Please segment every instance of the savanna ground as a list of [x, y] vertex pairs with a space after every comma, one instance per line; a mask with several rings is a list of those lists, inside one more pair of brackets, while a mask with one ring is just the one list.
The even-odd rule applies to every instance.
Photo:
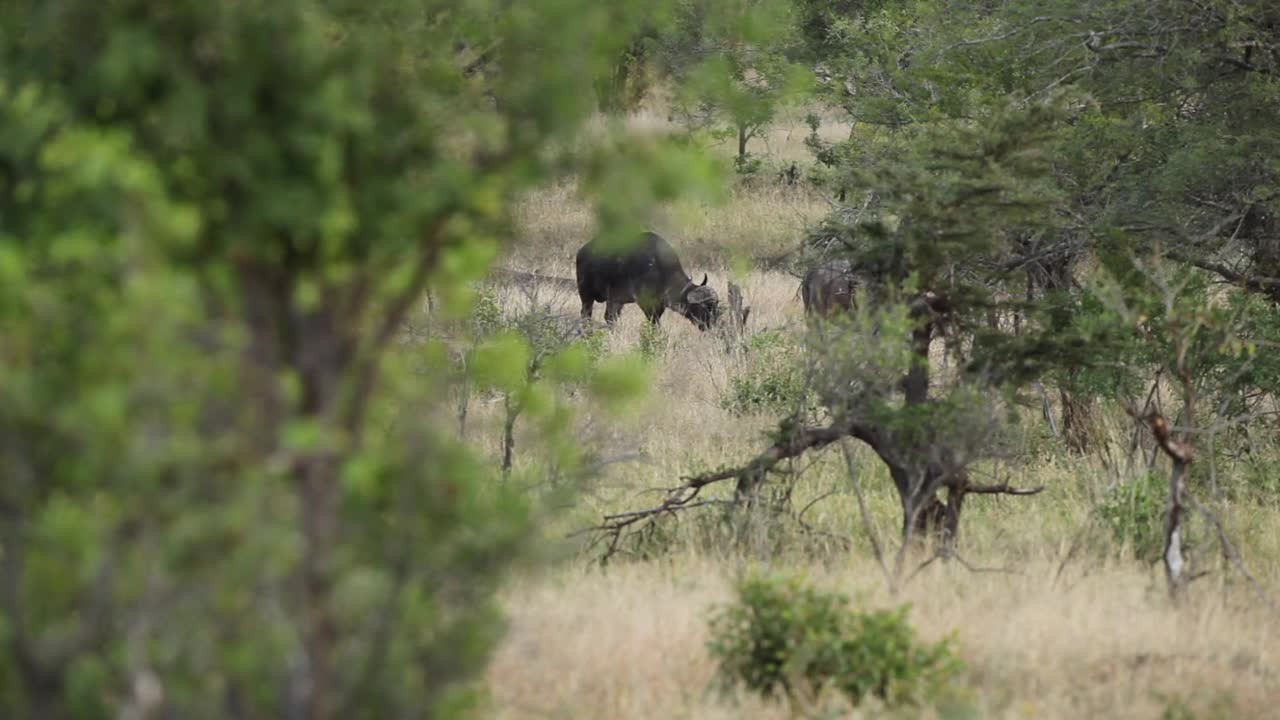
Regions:
[[[931, 563], [893, 595], [870, 549], [843, 454], [834, 446], [795, 461], [790, 516], [737, 541], [714, 522], [714, 508], [662, 523], [662, 530], [620, 554], [604, 569], [582, 536], [562, 544], [567, 560], [513, 580], [504, 594], [510, 629], [487, 675], [495, 716], [503, 718], [777, 718], [806, 716], [824, 707], [828, 717], [942, 716], [996, 718], [1273, 717], [1280, 694], [1280, 619], [1225, 562], [1206, 526], [1192, 540], [1197, 558], [1208, 571], [1177, 606], [1168, 598], [1160, 565], [1141, 559], [1098, 518], [1102, 497], [1140, 476], [1150, 455], [1130, 452], [1133, 424], [1117, 407], [1099, 409], [1094, 450], [1083, 456], [1069, 453], [1036, 408], [1021, 408], [1017, 451], [1005, 461], [977, 468], [1017, 486], [1045, 486], [1037, 497], [974, 497], [967, 506], [959, 549], [965, 562]], [[734, 578], [759, 566], [804, 575], [821, 587], [841, 590], [865, 608], [911, 603], [910, 620], [924, 640], [953, 636], [966, 668], [956, 682], [955, 703], [925, 710], [892, 710], [870, 704], [844, 709], [833, 699], [789, 704], [715, 691], [715, 666], [706, 648], [708, 611], [731, 598]], [[762, 435], [780, 417], [777, 411], [731, 412], [723, 403], [732, 381], [760, 361], [759, 354], [726, 352], [724, 341], [668, 313], [660, 337], [644, 340], [642, 313], [630, 305], [606, 341], [608, 353], [632, 352], [647, 341], [654, 365], [648, 399], [619, 418], [585, 412], [581, 436], [611, 462], [566, 504], [550, 513], [546, 533], [556, 539], [597, 522], [604, 513], [648, 506], [685, 474], [746, 461], [763, 446]], [[733, 188], [723, 204], [670, 207], [652, 225], [677, 247], [691, 276], [707, 272], [722, 295], [728, 279], [739, 281], [752, 311], [747, 334], [799, 328], [803, 318], [794, 275], [760, 268], [795, 246], [805, 227], [829, 210], [826, 201], [806, 185], [783, 186], [768, 168], [810, 161], [802, 141], [808, 131], [797, 114], [780, 123], [751, 148], [767, 158], [759, 181]], [[591, 234], [591, 213], [568, 185], [526, 198], [519, 213], [521, 239], [500, 266], [571, 278], [573, 253]], [[1218, 506], [1245, 561], [1269, 594], [1280, 586], [1280, 536], [1276, 493], [1232, 492]], [[875, 534], [892, 548], [900, 523], [897, 500], [882, 465], [862, 448], [853, 448], [855, 480], [866, 489]], [[491, 438], [497, 454], [501, 403], [477, 400], [469, 434]], [[579, 308], [573, 292], [541, 287], [536, 297], [572, 315]], [[528, 302], [526, 289], [499, 286], [497, 298], [511, 312]], [[1224, 469], [1223, 483], [1265, 483], [1265, 472]], [[660, 130], [666, 120], [656, 113], [635, 118], [637, 128]], [[827, 124], [822, 131], [839, 137], [847, 130]], [[537, 440], [517, 434], [517, 468], [521, 443]], [[1161, 457], [1155, 471], [1168, 472]]]

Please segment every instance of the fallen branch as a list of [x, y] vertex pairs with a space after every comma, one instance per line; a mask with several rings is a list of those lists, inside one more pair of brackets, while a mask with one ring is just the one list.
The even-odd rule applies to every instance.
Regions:
[[966, 485], [964, 489], [965, 493], [982, 494], [1003, 494], [1019, 496], [1026, 496], [1035, 495], [1045, 490], [1044, 486], [1039, 486], [1028, 488], [1022, 488], [1011, 486], [1006, 482], [998, 485], [976, 485], [971, 483]]

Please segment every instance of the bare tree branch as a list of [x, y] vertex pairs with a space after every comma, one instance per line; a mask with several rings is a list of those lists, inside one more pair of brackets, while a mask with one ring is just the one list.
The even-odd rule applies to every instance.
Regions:
[[1190, 493], [1186, 493], [1185, 497], [1195, 510], [1208, 520], [1214, 527], [1217, 534], [1225, 556], [1241, 573], [1245, 577], [1258, 599], [1274, 611], [1279, 609], [1274, 601], [1265, 591], [1262, 585], [1244, 564], [1243, 560], [1235, 546], [1230, 539], [1222, 522], [1210, 508], [1202, 503]]
[[841, 448], [849, 475], [850, 482], [854, 489], [864, 530], [872, 547], [873, 554], [890, 588], [893, 589], [895, 585], [895, 580], [887, 565], [879, 538], [867, 507], [860, 482], [858, 482], [855, 471], [856, 465], [854, 461], [852, 450], [847, 443], [842, 443]]
[[1026, 31], [1035, 25], [1047, 22], [1073, 22], [1073, 19], [1047, 16], [1037, 16], [1020, 25], [1005, 32], [983, 37], [959, 41], [941, 49], [938, 54], [962, 47], [976, 46], [1006, 39]]
[[1030, 488], [1022, 488], [1011, 486], [1007, 483], [1002, 483], [998, 485], [977, 485], [970, 483], [964, 486], [965, 493], [982, 494], [1003, 494], [1019, 496], [1026, 496], [1038, 494], [1044, 490], [1044, 486], [1038, 486]]

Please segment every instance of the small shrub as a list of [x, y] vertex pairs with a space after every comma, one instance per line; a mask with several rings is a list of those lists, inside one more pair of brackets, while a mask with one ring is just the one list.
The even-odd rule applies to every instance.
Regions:
[[1257, 717], [1244, 708], [1240, 707], [1232, 694], [1220, 691], [1208, 700], [1201, 699], [1197, 701], [1177, 695], [1170, 697], [1160, 697], [1164, 702], [1164, 707], [1159, 720], [1235, 720], [1245, 717]]
[[948, 641], [930, 644], [919, 643], [906, 619], [907, 606], [892, 610], [854, 611], [844, 595], [819, 591], [794, 578], [752, 576], [737, 585], [737, 603], [716, 609], [711, 620], [709, 650], [718, 663], [721, 681], [727, 685], [739, 683], [762, 694], [814, 693], [827, 686], [843, 692], [854, 704], [871, 694], [892, 705], [935, 697], [960, 666]]
[[585, 333], [579, 341], [578, 339], [579, 346], [583, 348], [592, 362], [593, 366], [608, 354], [608, 344], [609, 332], [602, 328], [594, 328]]
[[664, 354], [667, 344], [667, 336], [661, 325], [645, 322], [641, 328], [639, 343], [640, 354], [651, 360], [659, 358]]
[[471, 330], [475, 337], [485, 337], [495, 334], [504, 328], [507, 322], [495, 291], [489, 287], [478, 292], [474, 301], [470, 318]]
[[747, 361], [745, 367], [730, 379], [721, 403], [724, 408], [735, 414], [742, 415], [760, 413], [792, 413], [811, 409], [814, 403], [800, 350], [790, 343], [784, 335], [775, 330], [754, 334], [747, 342]]
[[735, 171], [741, 180], [747, 182], [755, 180], [761, 173], [763, 166], [763, 159], [760, 157], [751, 153], [748, 153], [740, 157], [735, 157], [734, 163]]
[[1137, 558], [1150, 562], [1158, 560], [1163, 552], [1163, 526], [1167, 500], [1167, 480], [1154, 473], [1147, 473], [1115, 488], [1105, 495], [1098, 509], [1101, 518], [1118, 544], [1130, 546]]

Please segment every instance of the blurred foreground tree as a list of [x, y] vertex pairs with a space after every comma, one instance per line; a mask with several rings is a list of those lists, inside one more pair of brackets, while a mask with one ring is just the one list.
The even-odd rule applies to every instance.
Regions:
[[[654, 144], [573, 145], [593, 105], [591, 84], [635, 33], [633, 14], [586, 0], [549, 0], [534, 7], [501, 2], [105, 0], [19, 0], [0, 9], [0, 542], [0, 705], [6, 718], [451, 717], [475, 700], [469, 684], [501, 630], [492, 593], [528, 537], [527, 504], [487, 481], [493, 473], [425, 414], [400, 408], [438, 404], [446, 373], [415, 377], [407, 370], [425, 349], [397, 343], [403, 321], [428, 287], [455, 310], [467, 304], [467, 282], [481, 276], [508, 230], [508, 209], [520, 192], [583, 164], [601, 192], [605, 230], [634, 218], [631, 210], [706, 174]], [[563, 412], [546, 412], [541, 420], [564, 425]]]
[[735, 163], [740, 172], [747, 172], [751, 166], [748, 144], [762, 135], [779, 110], [804, 98], [811, 81], [811, 72], [792, 60], [791, 53], [795, 45], [790, 4], [776, 0], [679, 0], [671, 22], [657, 40], [664, 71], [675, 83], [675, 112], [690, 130], [710, 130], [713, 136], [736, 141]]

